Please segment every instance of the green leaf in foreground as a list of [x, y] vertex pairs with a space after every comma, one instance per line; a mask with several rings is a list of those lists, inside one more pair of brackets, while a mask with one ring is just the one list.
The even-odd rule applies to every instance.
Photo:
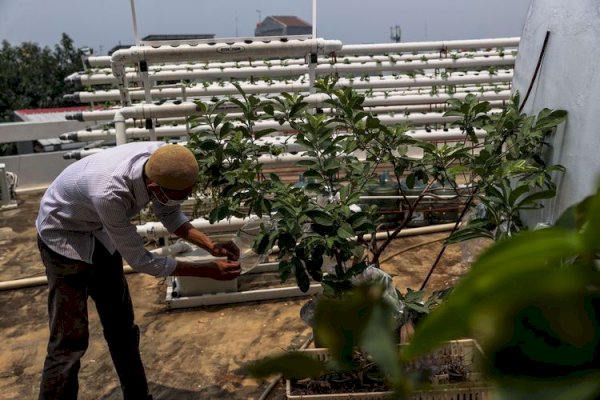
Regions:
[[[404, 353], [404, 356], [411, 359], [431, 351], [443, 341], [476, 336], [486, 332], [486, 327], [494, 313], [502, 313], [507, 306], [521, 304], [534, 294], [531, 279], [539, 280], [559, 265], [562, 259], [576, 255], [582, 250], [581, 237], [575, 233], [554, 228], [524, 233], [505, 241], [497, 243], [485, 252], [481, 256], [473, 265], [471, 271], [464, 277], [444, 303], [433, 312], [428, 317], [419, 328], [413, 340]], [[536, 285], [538, 289], [562, 291], [561, 287], [547, 287], [543, 285]]]
[[383, 373], [391, 379], [396, 381], [400, 376], [400, 367], [397, 361], [397, 346], [394, 341], [393, 334], [395, 326], [391, 308], [383, 299], [383, 293], [384, 287], [377, 285], [357, 286], [354, 290], [347, 292], [340, 298], [321, 297], [317, 304], [315, 315], [315, 334], [318, 341], [327, 347], [332, 357], [333, 365], [341, 369], [350, 369], [353, 351], [359, 347], [370, 354]]

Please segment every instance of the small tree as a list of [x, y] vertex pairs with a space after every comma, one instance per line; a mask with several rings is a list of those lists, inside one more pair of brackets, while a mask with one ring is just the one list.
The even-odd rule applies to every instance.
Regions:
[[[228, 100], [241, 110], [241, 116], [228, 120], [226, 115], [217, 111], [224, 103], [199, 104], [206, 114], [193, 120], [194, 129], [190, 145], [196, 153], [201, 167], [201, 194], [213, 198], [214, 206], [208, 215], [213, 222], [233, 216], [268, 214], [274, 224], [257, 237], [254, 248], [260, 254], [275, 246], [279, 247], [278, 257], [282, 281], [294, 276], [299, 287], [308, 291], [311, 278], [321, 283], [327, 295], [338, 296], [353, 287], [352, 279], [370, 265], [379, 266], [380, 255], [407, 225], [424, 197], [431, 195], [431, 188], [438, 186], [451, 188], [459, 197], [466, 186], [477, 201], [495, 212], [494, 195], [505, 189], [508, 210], [500, 209], [497, 220], [480, 227], [479, 221], [469, 230], [481, 229], [489, 235], [521, 229], [518, 211], [527, 207], [539, 207], [538, 200], [553, 196], [556, 190], [549, 173], [561, 167], [547, 167], [538, 155], [545, 138], [564, 118], [564, 112], [543, 111], [535, 119], [515, 112], [518, 96], [513, 99], [513, 105], [497, 114], [491, 114], [489, 103], [479, 101], [471, 94], [463, 101], [454, 100], [447, 115], [460, 117], [458, 124], [465, 134], [465, 141], [453, 144], [436, 145], [415, 140], [407, 134], [408, 126], [385, 126], [377, 116], [362, 109], [364, 97], [350, 88], [338, 88], [336, 78], [325, 78], [315, 84], [318, 92], [325, 94], [328, 113], [310, 111], [303, 96], [286, 94], [265, 101], [246, 93], [238, 86], [240, 95]], [[285, 149], [256, 141], [274, 131], [257, 129], [258, 124], [264, 119], [274, 120], [295, 130], [295, 142], [304, 148], [303, 158], [297, 164], [304, 168], [305, 187], [299, 188], [281, 181], [276, 174], [265, 177], [260, 159], [264, 153], [276, 155]], [[386, 240], [378, 242], [374, 234], [384, 225], [376, 205], [365, 206], [360, 198], [374, 179], [376, 170], [383, 165], [391, 166], [392, 174], [406, 208], [403, 219], [389, 231]], [[409, 200], [405, 193], [418, 182], [424, 187], [416, 199]], [[415, 159], [407, 156], [409, 146], [421, 147], [424, 157]], [[487, 130], [487, 138], [480, 142], [476, 134], [479, 128]], [[473, 237], [462, 230], [462, 239]]]

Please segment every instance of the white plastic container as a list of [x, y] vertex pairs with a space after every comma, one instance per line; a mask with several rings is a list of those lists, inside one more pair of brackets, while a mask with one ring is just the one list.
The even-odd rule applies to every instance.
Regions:
[[[188, 297], [209, 294], [237, 292], [238, 288], [238, 279], [222, 281], [209, 278], [184, 276], [173, 277], [173, 288], [172, 297]], [[197, 248], [190, 252], [184, 253], [176, 258], [183, 261], [195, 262], [208, 261], [215, 258], [203, 249]]]

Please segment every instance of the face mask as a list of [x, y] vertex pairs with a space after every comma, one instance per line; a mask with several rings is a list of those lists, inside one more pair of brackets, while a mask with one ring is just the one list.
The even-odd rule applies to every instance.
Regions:
[[179, 206], [184, 203], [185, 199], [177, 200], [170, 199], [164, 192], [162, 188], [160, 186], [159, 188], [161, 191], [164, 198], [168, 199], [166, 202], [161, 200], [156, 194], [157, 193], [153, 193], [155, 199], [161, 204], [165, 206], [171, 206], [169, 207], [175, 206]]

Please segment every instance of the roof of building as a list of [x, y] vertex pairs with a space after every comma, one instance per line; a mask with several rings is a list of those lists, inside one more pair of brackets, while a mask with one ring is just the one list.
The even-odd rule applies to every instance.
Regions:
[[151, 34], [146, 36], [141, 39], [143, 41], [155, 41], [176, 40], [182, 40], [205, 39], [211, 39], [215, 37], [215, 34]]
[[311, 24], [310, 24], [295, 16], [271, 16], [269, 17], [284, 25], [289, 27], [293, 26], [294, 27], [311, 27]]
[[[22, 121], [29, 122], [45, 122], [64, 121], [67, 114], [85, 111], [90, 111], [90, 106], [73, 106], [71, 107], [41, 108], [37, 109], [22, 109], [14, 111], [15, 115]], [[99, 110], [105, 108], [100, 105], [94, 106], [94, 110]]]
[[[141, 42], [162, 41], [187, 40], [200, 40], [213, 39], [215, 36], [215, 34], [151, 34], [141, 38]], [[111, 55], [118, 50], [132, 47], [134, 44], [118, 44], [113, 47], [108, 51], [108, 55]]]

